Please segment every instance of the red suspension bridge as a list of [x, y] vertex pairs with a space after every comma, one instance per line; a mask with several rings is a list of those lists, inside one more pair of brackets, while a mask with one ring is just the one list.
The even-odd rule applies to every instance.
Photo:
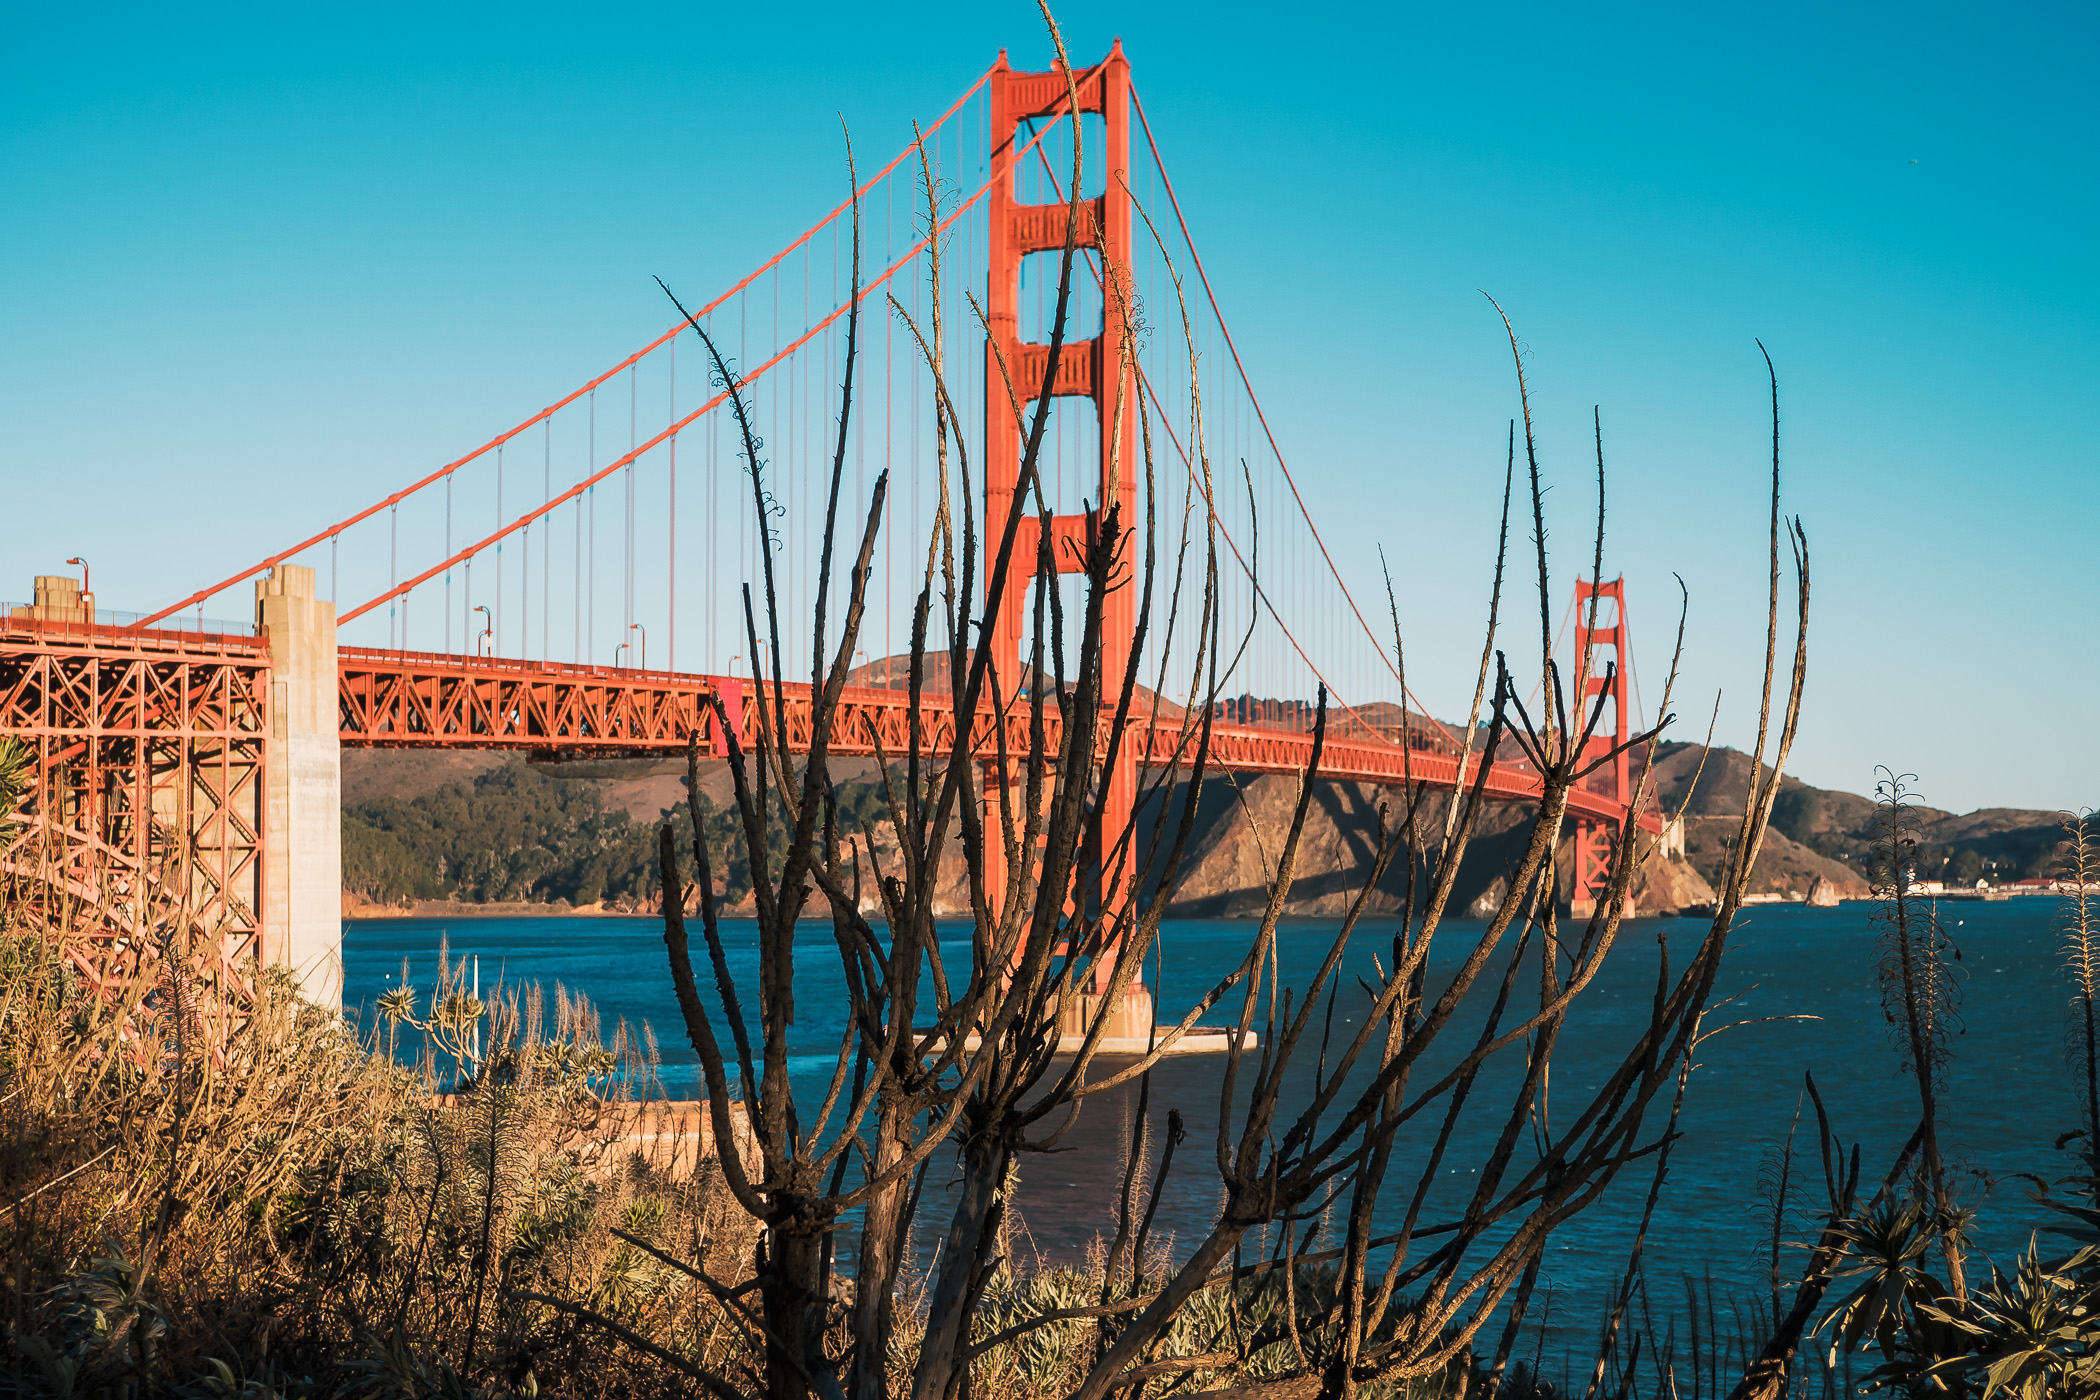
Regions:
[[[172, 911], [210, 935], [198, 972], [241, 985], [259, 962], [292, 963], [315, 996], [339, 996], [341, 748], [512, 748], [548, 758], [681, 753], [696, 734], [710, 753], [755, 741], [755, 675], [808, 654], [857, 245], [864, 263], [846, 484], [865, 503], [875, 472], [891, 473], [863, 640], [832, 751], [866, 755], [952, 741], [960, 721], [938, 696], [914, 714], [897, 680], [936, 501], [973, 487], [983, 538], [996, 541], [1017, 500], [1023, 437], [1048, 370], [1061, 260], [1076, 206], [1078, 259], [1038, 465], [1060, 573], [1080, 568], [1081, 544], [1111, 498], [1138, 521], [1140, 462], [1155, 467], [1154, 499], [1215, 525], [1222, 561], [1219, 634], [1244, 641], [1232, 699], [1216, 701], [1209, 766], [1243, 773], [1301, 773], [1312, 756], [1312, 708], [1301, 699], [1324, 684], [1332, 698], [1323, 777], [1449, 789], [1479, 778], [1478, 749], [1427, 716], [1322, 539], [1238, 351], [1120, 49], [1081, 72], [1017, 73], [1001, 58], [911, 145], [767, 263], [694, 312], [730, 365], [760, 444], [752, 461], [734, 422], [731, 390], [679, 323], [570, 394], [366, 508], [146, 615], [109, 615], [66, 577], [42, 578], [34, 604], [0, 609], [0, 729], [34, 750], [37, 795], [3, 851], [6, 868], [99, 904], [105, 927], [70, 950], [81, 974], [98, 985], [138, 975], [155, 954], [147, 932]], [[1139, 771], [1171, 763], [1187, 711], [1166, 698], [1194, 663], [1185, 637], [1149, 649], [1138, 711], [1100, 805], [1111, 830], [1134, 811]], [[1577, 587], [1576, 694], [1608, 700], [1594, 748], [1632, 733], [1626, 686], [1604, 678], [1631, 672], [1622, 583]], [[1577, 900], [1596, 897], [1633, 788], [1623, 754], [1575, 793]], [[740, 593], [769, 541], [779, 565], [783, 658], [746, 655]], [[1033, 631], [1023, 579], [988, 620], [1010, 697]], [[982, 366], [942, 375], [961, 440], [940, 421], [921, 335], [982, 348]], [[1104, 621], [1113, 697], [1137, 622], [1135, 588], [1112, 592]], [[1541, 783], [1526, 764], [1495, 761], [1483, 779], [1491, 797], [1536, 799]], [[786, 686], [789, 742], [808, 742], [809, 687]], [[1029, 510], [1013, 559], [1034, 569], [1036, 516]], [[1016, 718], [968, 717], [973, 742]], [[1067, 190], [1075, 138], [1084, 153], [1079, 191]], [[253, 622], [207, 621], [253, 600]]]

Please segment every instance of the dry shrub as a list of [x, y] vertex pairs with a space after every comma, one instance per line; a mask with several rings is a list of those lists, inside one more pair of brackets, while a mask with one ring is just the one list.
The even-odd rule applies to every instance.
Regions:
[[[653, 1092], [654, 1056], [620, 1026], [607, 1044], [588, 1005], [557, 990], [551, 1013], [537, 989], [500, 989], [476, 1008], [457, 1005], [412, 1068], [387, 1054], [405, 1022], [395, 1019], [361, 1038], [337, 1016], [305, 1002], [279, 969], [252, 970], [254, 1004], [229, 1035], [199, 1035], [192, 991], [168, 979], [114, 999], [89, 995], [51, 938], [21, 928], [11, 898], [0, 929], [0, 1308], [7, 1331], [0, 1395], [488, 1396], [666, 1391], [648, 1356], [606, 1342], [533, 1294], [578, 1299], [682, 1354], [731, 1370], [751, 1348], [744, 1324], [660, 1255], [703, 1260], [718, 1279], [748, 1270], [755, 1241], [746, 1216], [726, 1206], [716, 1170], [646, 1151], [665, 1115]], [[186, 949], [164, 947], [163, 969], [187, 966]], [[441, 1053], [446, 1045], [474, 1050], [464, 1062]], [[441, 976], [435, 1008], [454, 990]]]

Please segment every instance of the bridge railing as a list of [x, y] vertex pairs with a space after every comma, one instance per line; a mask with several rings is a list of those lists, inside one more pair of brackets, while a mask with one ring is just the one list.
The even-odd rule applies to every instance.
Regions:
[[85, 610], [42, 607], [35, 604], [0, 600], [0, 633], [28, 635], [46, 641], [113, 642], [160, 639], [185, 645], [253, 650], [261, 631], [254, 623], [190, 617], [168, 617], [148, 628], [140, 625], [145, 614], [96, 609], [91, 615]]

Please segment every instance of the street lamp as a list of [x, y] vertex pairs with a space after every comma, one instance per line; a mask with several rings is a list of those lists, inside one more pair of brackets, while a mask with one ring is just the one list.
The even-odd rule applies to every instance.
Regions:
[[629, 624], [629, 630], [641, 632], [641, 642], [639, 651], [640, 663], [640, 669], [646, 670], [646, 629], [643, 624], [637, 622]]
[[484, 615], [484, 629], [476, 636], [477, 655], [492, 655], [492, 615], [487, 605], [477, 605], [471, 610]]
[[80, 557], [73, 557], [66, 560], [66, 564], [79, 566], [82, 570], [81, 598], [87, 613], [88, 622], [92, 623], [94, 615], [94, 604], [90, 581], [90, 571], [87, 561]]
[[630, 644], [624, 641], [616, 646], [614, 656], [611, 663], [613, 667], [618, 668], [622, 665], [620, 658], [621, 653], [630, 649]]

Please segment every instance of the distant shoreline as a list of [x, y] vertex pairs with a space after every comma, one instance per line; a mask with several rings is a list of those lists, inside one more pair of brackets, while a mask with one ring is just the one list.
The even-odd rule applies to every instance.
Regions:
[[[520, 901], [487, 903], [443, 900], [418, 900], [398, 905], [381, 904], [360, 896], [347, 894], [343, 897], [340, 917], [347, 922], [450, 918], [622, 917], [660, 919], [660, 910], [653, 908], [607, 908], [602, 902], [571, 906], [564, 901], [549, 903]], [[748, 898], [737, 903], [717, 906], [720, 917], [739, 920], [756, 918], [755, 907]], [[804, 913], [821, 916], [828, 908], [820, 892], [811, 896]], [[967, 917], [967, 910], [950, 910], [936, 903], [933, 914], [941, 919]], [[880, 912], [870, 904], [863, 912], [872, 914]], [[688, 910], [688, 917], [697, 918], [697, 911]]]
[[514, 902], [471, 902], [436, 900], [419, 900], [407, 905], [385, 905], [346, 898], [341, 916], [346, 921], [372, 921], [441, 918], [598, 917], [654, 917], [653, 911], [610, 909], [601, 904], [573, 906], [564, 903]]

